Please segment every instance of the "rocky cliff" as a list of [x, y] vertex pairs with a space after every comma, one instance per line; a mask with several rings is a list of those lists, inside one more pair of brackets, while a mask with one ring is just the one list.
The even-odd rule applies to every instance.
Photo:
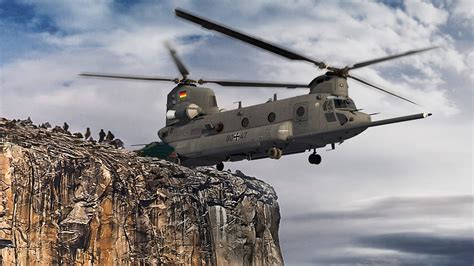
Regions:
[[183, 264], [188, 265], [281, 265], [283, 262], [279, 246], [278, 231], [280, 217], [276, 194], [272, 187], [262, 181], [244, 175], [218, 171], [211, 168], [188, 169], [163, 160], [139, 157], [132, 152], [105, 144], [95, 144], [67, 134], [36, 127], [29, 122], [11, 121], [0, 119], [0, 265], [56, 264], [107, 265]]

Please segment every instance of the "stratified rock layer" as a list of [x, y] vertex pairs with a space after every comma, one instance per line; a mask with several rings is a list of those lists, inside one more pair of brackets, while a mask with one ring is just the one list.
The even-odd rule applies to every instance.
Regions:
[[276, 194], [271, 186], [255, 178], [216, 171], [211, 168], [190, 169], [157, 159], [137, 157], [133, 152], [116, 149], [111, 146], [92, 144], [62, 133], [55, 133], [32, 126], [2, 119], [0, 125], [0, 240], [1, 264], [28, 264], [137, 265], [141, 263], [157, 264], [216, 265], [283, 265], [278, 238], [278, 229], [280, 217]]

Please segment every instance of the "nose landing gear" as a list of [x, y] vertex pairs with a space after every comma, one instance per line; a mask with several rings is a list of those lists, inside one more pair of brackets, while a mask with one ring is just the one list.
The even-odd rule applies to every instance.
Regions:
[[316, 165], [320, 164], [322, 159], [320, 155], [315, 153], [315, 152], [309, 156], [308, 159], [309, 163], [312, 164], [316, 164]]

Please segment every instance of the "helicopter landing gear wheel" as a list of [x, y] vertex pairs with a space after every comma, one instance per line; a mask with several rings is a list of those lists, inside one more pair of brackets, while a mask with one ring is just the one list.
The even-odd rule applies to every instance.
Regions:
[[276, 159], [280, 159], [282, 156], [282, 150], [281, 149], [277, 149], [277, 155]]
[[315, 153], [314, 153], [309, 156], [308, 160], [310, 164], [316, 164], [316, 165], [320, 164], [322, 159], [320, 155]]
[[224, 168], [224, 164], [221, 162], [217, 164], [216, 167], [217, 170], [222, 171]]
[[282, 156], [282, 150], [278, 148], [274, 147], [268, 150], [268, 154], [269, 158], [274, 159], [280, 159]]
[[178, 165], [181, 165], [181, 160], [177, 155], [176, 157], [172, 157], [172, 162]]

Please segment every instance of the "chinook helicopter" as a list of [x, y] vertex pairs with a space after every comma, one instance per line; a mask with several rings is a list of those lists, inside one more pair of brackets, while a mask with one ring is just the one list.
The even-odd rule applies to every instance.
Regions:
[[[289, 59], [309, 62], [321, 69], [326, 69], [326, 73], [315, 78], [308, 84], [220, 80], [188, 79], [189, 72], [172, 47], [167, 46], [173, 60], [183, 78], [174, 78], [95, 73], [81, 73], [82, 76], [107, 78], [173, 82], [177, 84], [169, 93], [167, 97], [166, 126], [158, 131], [158, 135], [162, 142], [154, 142], [137, 151], [142, 155], [171, 159], [186, 166], [205, 166], [216, 165], [217, 170], [223, 170], [225, 162], [269, 158], [277, 160], [286, 155], [312, 151], [308, 158], [309, 164], [321, 164], [321, 156], [315, 151], [329, 144], [334, 150], [336, 142], [340, 144], [371, 127], [425, 118], [432, 113], [423, 113], [375, 121], [370, 120], [373, 114], [366, 114], [356, 107], [354, 100], [349, 97], [347, 79], [349, 78], [408, 102], [417, 104], [410, 100], [349, 74], [351, 70], [381, 62], [430, 50], [438, 47], [432, 47], [366, 61], [342, 68], [334, 67], [252, 36], [243, 33], [180, 9], [175, 9], [177, 16], [208, 29], [213, 30]], [[245, 107], [240, 104], [237, 109], [225, 111], [219, 110], [214, 90], [199, 85], [214, 83], [222, 86], [241, 87], [304, 88], [310, 89], [308, 94], [278, 100], [276, 95], [266, 103]]]

